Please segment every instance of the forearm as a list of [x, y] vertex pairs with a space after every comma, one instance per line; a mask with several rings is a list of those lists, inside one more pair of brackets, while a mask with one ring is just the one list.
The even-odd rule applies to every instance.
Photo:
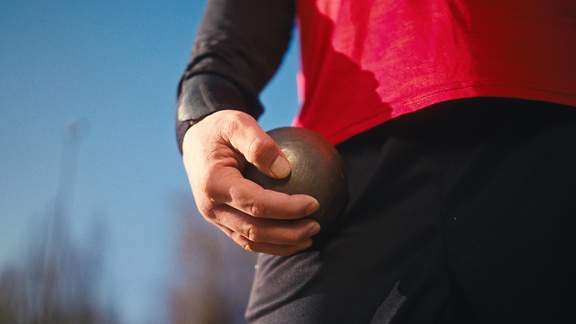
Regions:
[[184, 134], [191, 124], [209, 114], [224, 109], [233, 109], [245, 111], [256, 118], [264, 111], [257, 96], [276, 71], [289, 42], [293, 27], [295, 4], [295, 0], [208, 0], [205, 15], [196, 39], [191, 59], [180, 81], [178, 88], [178, 105], [176, 123], [178, 144], [180, 151]]

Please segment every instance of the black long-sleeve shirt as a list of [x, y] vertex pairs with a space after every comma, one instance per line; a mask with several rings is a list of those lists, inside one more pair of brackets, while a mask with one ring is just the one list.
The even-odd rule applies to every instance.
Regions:
[[206, 10], [197, 36], [189, 63], [178, 85], [176, 132], [178, 147], [181, 153], [184, 134], [190, 126], [204, 117], [214, 112], [225, 109], [232, 109], [244, 111], [257, 118], [263, 113], [263, 106], [257, 97], [276, 71], [288, 46], [293, 29], [295, 12], [295, 0], [208, 0]]

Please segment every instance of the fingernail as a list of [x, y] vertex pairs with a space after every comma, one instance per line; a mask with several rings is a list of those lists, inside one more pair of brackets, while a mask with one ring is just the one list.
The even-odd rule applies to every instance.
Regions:
[[308, 233], [310, 237], [311, 236], [318, 234], [320, 231], [321, 227], [318, 222], [314, 222], [309, 228], [309, 229]]
[[271, 171], [275, 176], [279, 178], [283, 178], [287, 177], [290, 173], [291, 169], [290, 170], [290, 165], [286, 158], [281, 155], [278, 155], [274, 161], [271, 167]]
[[313, 199], [315, 200], [307, 206], [306, 211], [306, 215], [309, 215], [317, 211], [320, 206], [317, 200]]

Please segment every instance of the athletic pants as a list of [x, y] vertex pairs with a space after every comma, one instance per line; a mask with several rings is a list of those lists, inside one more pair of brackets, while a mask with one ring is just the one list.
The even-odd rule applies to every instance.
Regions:
[[576, 108], [543, 102], [485, 97], [444, 102], [392, 119], [336, 146], [344, 159], [348, 182], [349, 201], [346, 208], [333, 224], [331, 233], [308, 250], [288, 257], [279, 257], [262, 254], [258, 256], [254, 281], [246, 316], [250, 323], [290, 324], [335, 323], [413, 324], [418, 323], [576, 323]]

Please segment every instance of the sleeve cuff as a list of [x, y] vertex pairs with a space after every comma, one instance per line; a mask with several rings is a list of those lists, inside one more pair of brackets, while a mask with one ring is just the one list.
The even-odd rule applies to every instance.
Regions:
[[176, 133], [178, 148], [182, 156], [183, 150], [182, 146], [184, 136], [187, 130], [193, 125], [212, 113], [223, 110], [231, 109], [245, 112], [257, 119], [263, 113], [263, 107], [257, 96], [251, 95], [243, 90], [233, 82], [217, 74], [198, 74], [186, 79], [182, 80], [178, 89], [178, 94], [176, 124]]

